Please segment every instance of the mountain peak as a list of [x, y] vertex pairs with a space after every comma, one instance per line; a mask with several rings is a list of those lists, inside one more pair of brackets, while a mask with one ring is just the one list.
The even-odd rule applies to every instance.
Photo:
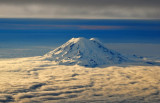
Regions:
[[76, 38], [72, 38], [68, 41], [74, 41], [74, 42], [86, 40], [87, 39], [83, 37], [80, 37]]
[[83, 66], [94, 67], [107, 64], [118, 64], [127, 60], [127, 58], [126, 58], [119, 53], [114, 51], [110, 50], [103, 45], [99, 40], [94, 38], [88, 39], [82, 37], [78, 38], [73, 38], [71, 39], [67, 42], [61, 46], [43, 56], [46, 58], [44, 59], [56, 61], [58, 64], [67, 65], [75, 65], [75, 64]]
[[96, 38], [90, 38], [89, 40], [93, 41], [100, 42], [100, 40]]
[[72, 38], [67, 42], [70, 43], [77, 43], [80, 42], [78, 43], [86, 42], [89, 40], [83, 37], [78, 37], [80, 38]]

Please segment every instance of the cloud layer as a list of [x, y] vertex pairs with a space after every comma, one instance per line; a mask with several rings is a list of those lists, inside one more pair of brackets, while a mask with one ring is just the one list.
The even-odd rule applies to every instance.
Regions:
[[29, 58], [3, 59], [0, 59], [0, 102], [29, 103], [49, 103], [47, 102], [56, 103], [81, 103], [82, 101], [86, 103], [100, 103], [102, 102], [117, 103], [121, 102], [126, 103], [132, 103], [130, 102], [136, 103], [140, 102], [141, 103], [152, 103], [150, 102], [158, 103], [160, 98], [160, 90], [159, 86], [160, 80], [160, 66], [128, 66], [130, 67], [125, 66], [123, 67], [113, 66], [102, 68], [87, 68], [79, 66], [67, 66], [57, 65], [51, 61], [43, 61], [38, 57], [31, 57]]
[[3, 18], [9, 18], [13, 17], [22, 18], [72, 18], [91, 19], [159, 19], [160, 17], [159, 11], [160, 9], [160, 1], [158, 0], [108, 0], [0, 0], [0, 17]]

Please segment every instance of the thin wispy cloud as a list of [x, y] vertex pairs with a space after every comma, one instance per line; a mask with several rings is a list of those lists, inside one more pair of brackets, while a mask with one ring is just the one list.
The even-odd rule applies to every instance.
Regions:
[[0, 23], [0, 25], [3, 25], [0, 28], [0, 30], [39, 30], [37, 29], [45, 30], [63, 30], [61, 29], [66, 30], [64, 29], [69, 30], [74, 30], [72, 29], [77, 30], [125, 30], [129, 29], [142, 30], [152, 29], [153, 30], [159, 30], [160, 28], [160, 27], [156, 26], [143, 26], [139, 25], [141, 26], [137, 25], [136, 26], [130, 25], [64, 25], [66, 24], [61, 25], [47, 24], [24, 24], [8, 23]]
[[78, 30], [103, 30], [118, 29], [124, 29], [128, 27], [124, 26], [113, 26], [107, 25], [103, 26], [97, 25], [45, 25], [45, 24], [43, 25], [39, 24], [41, 25], [35, 24], [14, 24], [2, 23], [0, 24], [4, 26], [0, 27], [0, 30], [9, 30], [7, 29], [12, 30], [24, 30], [22, 29], [27, 30], [41, 29], [45, 30], [43, 29], [57, 29], [55, 30], [60, 29], [66, 29], [73, 30], [71, 29]]

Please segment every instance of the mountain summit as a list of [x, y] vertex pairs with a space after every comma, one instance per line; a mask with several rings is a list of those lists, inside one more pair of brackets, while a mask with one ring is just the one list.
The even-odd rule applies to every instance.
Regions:
[[67, 42], [61, 46], [50, 52], [44, 55], [45, 59], [50, 60], [56, 61], [58, 64], [63, 65], [79, 65], [89, 67], [96, 67], [102, 65], [109, 64], [119, 64], [128, 60], [127, 58], [123, 56], [119, 53], [115, 51], [110, 50], [103, 45], [100, 41], [94, 38], [88, 39], [81, 37], [79, 38], [73, 38], [71, 39]]

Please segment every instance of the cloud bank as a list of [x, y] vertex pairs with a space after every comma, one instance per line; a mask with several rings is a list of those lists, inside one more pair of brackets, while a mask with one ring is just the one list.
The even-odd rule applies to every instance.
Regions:
[[81, 103], [82, 101], [86, 103], [99, 103], [103, 102], [116, 103], [122, 102], [127, 103], [133, 102], [134, 103], [140, 102], [151, 103], [151, 102], [158, 103], [160, 98], [160, 90], [159, 86], [160, 80], [160, 66], [129, 66], [123, 67], [113, 66], [102, 68], [87, 68], [75, 65], [76, 66], [69, 66], [55, 65], [55, 63], [50, 61], [43, 61], [38, 58], [40, 57], [29, 57], [31, 58], [26, 58], [6, 59], [0, 60], [0, 102], [28, 103], [46, 103], [50, 102], [57, 103]]
[[0, 0], [0, 17], [3, 18], [70, 18], [91, 19], [160, 19], [160, 13], [159, 15], [160, 5], [160, 1], [158, 0], [108, 0]]

